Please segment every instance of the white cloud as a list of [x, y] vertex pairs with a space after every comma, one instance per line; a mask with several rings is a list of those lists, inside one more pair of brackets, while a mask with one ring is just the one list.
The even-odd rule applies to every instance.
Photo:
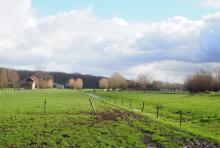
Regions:
[[220, 1], [218, 0], [202, 0], [200, 3], [201, 6], [211, 8], [217, 9], [220, 8]]
[[[148, 72], [152, 73], [159, 79], [173, 81], [179, 81], [184, 74], [198, 68], [197, 64], [202, 65], [206, 64], [205, 68], [213, 67], [213, 65], [219, 66], [220, 59], [218, 56], [220, 53], [218, 41], [220, 32], [219, 26], [220, 24], [220, 17], [219, 13], [206, 15], [199, 20], [192, 20], [179, 16], [159, 22], [145, 23], [131, 23], [121, 18], [115, 17], [108, 19], [100, 19], [95, 16], [91, 8], [64, 12], [48, 16], [37, 16], [31, 7], [31, 0], [22, 0], [18, 2], [14, 0], [5, 1], [1, 0], [0, 11], [0, 66], [7, 66], [15, 68], [19, 68], [34, 67], [38, 65], [42, 65], [48, 70], [54, 70], [70, 72], [80, 72], [101, 75], [109, 75], [116, 71], [121, 72], [128, 77], [134, 77], [141, 72]], [[167, 70], [168, 67], [173, 70]]]
[[123, 71], [123, 74], [130, 78], [134, 77], [138, 74], [147, 73], [145, 74], [150, 74], [153, 78], [154, 79], [163, 81], [168, 82], [174, 82], [183, 83], [185, 78], [188, 74], [193, 73], [202, 69], [213, 71], [217, 69], [215, 68], [220, 68], [220, 64], [218, 63], [195, 63], [176, 61], [161, 61], [159, 62], [154, 62], [145, 64], [141, 64], [133, 67], [131, 67], [127, 70]]
[[0, 37], [1, 40], [5, 38], [5, 37], [12, 36], [12, 35], [21, 31], [30, 25], [30, 24], [32, 20], [31, 13], [28, 13], [32, 11], [31, 8], [31, 4], [30, 0], [21, 0], [17, 1], [13, 0], [9, 0], [5, 1], [6, 0], [0, 0], [0, 25], [1, 27], [0, 32], [1, 36]]

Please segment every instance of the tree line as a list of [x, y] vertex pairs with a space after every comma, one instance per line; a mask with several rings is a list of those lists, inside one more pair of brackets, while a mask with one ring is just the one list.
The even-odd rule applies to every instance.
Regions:
[[0, 87], [1, 89], [6, 88], [10, 88], [8, 87], [15, 88], [19, 86], [19, 76], [15, 70], [12, 70], [4, 68], [0, 68]]
[[213, 72], [201, 70], [193, 74], [189, 75], [186, 77], [184, 85], [185, 89], [192, 93], [202, 92], [209, 91], [216, 91], [214, 92], [220, 91], [220, 69], [217, 70]]
[[[16, 70], [13, 70], [4, 68], [0, 68], [0, 87], [1, 89], [6, 88], [18, 88], [22, 86], [22, 82], [23, 83], [26, 81], [24, 80], [20, 80], [20, 78]], [[53, 79], [53, 77], [49, 74], [45, 72], [39, 71], [35, 72], [34, 73], [31, 77], [35, 82], [37, 84], [35, 84], [37, 88], [52, 88], [54, 84]]]
[[[109, 77], [100, 78], [98, 82], [100, 88], [115, 89], [141, 90], [144, 91], [150, 90], [153, 91], [159, 91], [163, 90], [168, 91], [174, 91], [185, 90], [194, 93], [198, 92], [211, 91], [220, 91], [220, 69], [213, 72], [201, 70], [193, 74], [188, 75], [185, 79], [184, 84], [174, 83], [166, 83], [161, 81], [153, 80], [149, 74], [141, 74], [134, 80], [126, 80], [120, 73], [115, 73]], [[15, 70], [4, 68], [0, 68], [0, 89], [7, 88], [19, 88], [24, 81], [24, 78], [20, 79], [19, 73]], [[49, 73], [41, 71], [35, 71], [31, 73], [26, 74], [25, 78], [31, 76], [35, 82], [37, 88], [52, 88], [54, 85], [54, 80], [53, 76]], [[84, 85], [83, 79], [79, 78], [76, 79], [72, 78], [67, 82], [67, 86], [72, 89], [82, 89]]]
[[[63, 86], [68, 87], [68, 81], [72, 78], [76, 79], [77, 78], [81, 78], [83, 81], [83, 87], [86, 88], [98, 88], [99, 86], [99, 80], [103, 77], [99, 76], [95, 76], [86, 74], [74, 73], [57, 72], [45, 72], [48, 74], [52, 76], [55, 83], [56, 84], [65, 85]], [[29, 77], [35, 74], [37, 71], [18, 70], [17, 71], [21, 81], [24, 80]]]
[[135, 79], [137, 80], [126, 80], [123, 76], [118, 73], [113, 74], [110, 78], [104, 78], [100, 79], [99, 83], [99, 87], [101, 88], [112, 89], [118, 89], [116, 88], [132, 90], [153, 91], [188, 91], [192, 93], [202, 92], [209, 91], [216, 91], [214, 92], [220, 91], [220, 69], [218, 69], [213, 72], [202, 70], [199, 71], [193, 74], [188, 75], [185, 79], [184, 84], [176, 83], [166, 83], [161, 81], [153, 80], [151, 76], [148, 74], [141, 74]]
[[110, 78], [104, 78], [100, 79], [99, 83], [99, 87], [101, 88], [112, 89], [122, 89], [135, 90], [150, 91], [148, 90], [154, 91], [158, 91], [162, 90], [173, 91], [183, 90], [183, 85], [178, 83], [165, 83], [161, 81], [153, 80], [153, 78], [148, 74], [141, 74], [134, 80], [126, 80], [123, 76], [118, 73], [114, 73]]

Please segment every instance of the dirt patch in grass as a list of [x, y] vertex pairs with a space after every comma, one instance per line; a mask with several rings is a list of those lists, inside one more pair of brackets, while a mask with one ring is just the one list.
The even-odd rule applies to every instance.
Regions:
[[[136, 114], [132, 112], [128, 112], [116, 109], [114, 110], [105, 111], [97, 113], [96, 120], [97, 118], [96, 123], [98, 122], [107, 121], [118, 121], [123, 120], [127, 122], [129, 126], [143, 132], [144, 135], [142, 140], [146, 147], [153, 148], [158, 148], [162, 147], [162, 145], [152, 139], [152, 131], [148, 131], [136, 126], [130, 122], [129, 118], [132, 118], [141, 122], [145, 124], [146, 125], [150, 123], [140, 115]], [[191, 139], [183, 138], [179, 139], [179, 138], [180, 137], [176, 138], [176, 135], [171, 133], [166, 133], [168, 135], [162, 135], [165, 134], [165, 133], [160, 133], [163, 134], [161, 135], [166, 137], [166, 136], [170, 137], [170, 140], [181, 145], [185, 148], [199, 148], [197, 147], [204, 148], [217, 148], [218, 146], [218, 145], [208, 142], [207, 140], [201, 139], [199, 137]], [[175, 128], [172, 130], [177, 131], [179, 130]], [[190, 133], [187, 134], [191, 135]]]
[[132, 112], [127, 112], [120, 110], [112, 110], [110, 111], [106, 111], [98, 113], [97, 114], [96, 118], [98, 119], [96, 120], [100, 122], [105, 121], [119, 121], [123, 120], [127, 122], [130, 127], [135, 129], [144, 133], [143, 140], [142, 138], [143, 143], [147, 146], [145, 147], [152, 148], [158, 148], [162, 146], [158, 143], [152, 140], [151, 135], [151, 133], [147, 131], [145, 131], [134, 126], [135, 125], [131, 126], [129, 118], [131, 117], [132, 118], [137, 120], [141, 120], [141, 116], [136, 114]]
[[139, 116], [137, 115], [132, 112], [126, 112], [119, 110], [113, 110], [109, 111], [105, 111], [97, 113], [97, 117], [96, 115], [97, 120], [103, 121], [108, 120], [112, 121], [116, 121], [128, 119], [128, 117], [135, 117]]
[[161, 145], [153, 141], [150, 134], [146, 132], [145, 131], [143, 139], [143, 143], [145, 144], [147, 148], [160, 148], [161, 146]]
[[193, 140], [191, 141], [184, 141], [184, 143], [185, 143], [183, 147], [186, 148], [217, 148], [220, 147], [214, 144], [207, 143], [207, 141], [203, 140]]

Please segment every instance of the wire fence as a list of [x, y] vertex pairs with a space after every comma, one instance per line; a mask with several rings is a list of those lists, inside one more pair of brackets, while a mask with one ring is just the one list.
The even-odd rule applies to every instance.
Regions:
[[190, 111], [186, 111], [179, 109], [170, 108], [161, 104], [156, 104], [158, 105], [152, 104], [148, 104], [147, 102], [138, 100], [129, 99], [112, 97], [108, 97], [89, 92], [85, 92], [86, 95], [94, 99], [113, 105], [120, 108], [126, 109], [132, 111], [150, 115], [155, 116], [153, 117], [164, 119], [173, 122], [177, 123], [181, 126], [182, 126], [184, 122], [195, 121], [196, 119], [195, 115], [191, 112]]

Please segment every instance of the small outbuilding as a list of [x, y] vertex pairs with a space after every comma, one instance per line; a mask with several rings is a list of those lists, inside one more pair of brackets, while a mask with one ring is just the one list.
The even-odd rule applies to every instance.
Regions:
[[54, 83], [53, 87], [59, 89], [64, 89], [65, 88], [64, 85], [56, 83]]
[[36, 83], [32, 77], [27, 78], [22, 84], [21, 87], [25, 89], [29, 89], [32, 90], [36, 88]]

